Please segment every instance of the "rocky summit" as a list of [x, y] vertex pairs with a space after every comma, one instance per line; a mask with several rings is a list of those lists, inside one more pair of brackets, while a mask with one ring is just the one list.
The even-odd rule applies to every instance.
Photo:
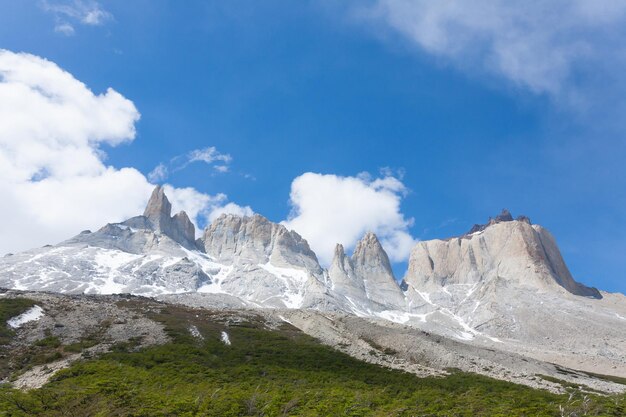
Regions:
[[[394, 275], [387, 255], [375, 234], [366, 233], [349, 255], [339, 243], [329, 268], [322, 267], [305, 239], [296, 232], [256, 214], [248, 217], [225, 214], [214, 220], [197, 239], [194, 225], [184, 211], [172, 216], [170, 203], [162, 187], [156, 187], [143, 214], [119, 223], [111, 223], [94, 232], [86, 231], [61, 243], [0, 258], [0, 287], [25, 291], [42, 291], [70, 294], [129, 294], [153, 297], [163, 301], [201, 307], [255, 310], [290, 311], [290, 318], [299, 328], [335, 345], [345, 343], [350, 326], [339, 329], [328, 316], [358, 317], [360, 331], [367, 322], [385, 329], [397, 328], [436, 334], [445, 339], [483, 349], [584, 371], [626, 377], [626, 296], [601, 291], [576, 282], [567, 267], [554, 238], [547, 230], [523, 216], [515, 218], [506, 210], [486, 223], [474, 226], [467, 234], [457, 237], [418, 242], [412, 250], [406, 274], [401, 282]], [[403, 338], [394, 336], [377, 342], [411, 357], [418, 347], [400, 342]], [[301, 317], [316, 317], [314, 327]], [[501, 363], [522, 363], [508, 358]], [[380, 330], [381, 334], [396, 334], [390, 330]]]

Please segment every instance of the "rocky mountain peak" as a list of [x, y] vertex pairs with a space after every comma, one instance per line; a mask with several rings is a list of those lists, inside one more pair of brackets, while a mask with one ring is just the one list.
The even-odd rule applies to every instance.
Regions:
[[147, 218], [154, 225], [155, 229], [161, 231], [162, 227], [169, 223], [171, 215], [171, 204], [166, 196], [163, 188], [158, 184], [153, 191], [144, 212], [143, 216]]
[[353, 270], [350, 258], [345, 254], [344, 248], [342, 244], [337, 244], [335, 248], [333, 259], [330, 266], [329, 271], [337, 269], [341, 271], [345, 274], [347, 274]]
[[227, 262], [235, 262], [251, 264], [264, 264], [270, 261], [274, 264], [279, 265], [304, 267], [316, 273], [321, 273], [321, 268], [318, 263], [317, 258], [305, 239], [295, 232], [287, 230], [285, 226], [270, 221], [266, 218], [257, 214], [242, 217], [230, 214], [223, 214], [212, 222], [204, 231], [203, 240], [206, 253], [216, 259]]
[[487, 225], [476, 225], [470, 233], [460, 237], [443, 240], [438, 239], [420, 242], [412, 249], [407, 276], [407, 283], [416, 288], [439, 288], [450, 284], [457, 285], [500, 284], [551, 292], [565, 290], [572, 294], [598, 298], [602, 297], [597, 289], [587, 287], [575, 281], [563, 260], [555, 240], [547, 230], [538, 225], [532, 225], [527, 217], [521, 216], [515, 221], [507, 211], [493, 220]]
[[142, 216], [129, 219], [124, 224], [132, 227], [147, 228], [151, 229], [155, 232], [167, 235], [175, 241], [188, 248], [195, 248], [195, 227], [186, 213], [182, 211], [171, 217], [171, 213], [172, 207], [162, 187], [158, 184], [153, 191]]
[[499, 215], [496, 216], [495, 219], [496, 222], [500, 222], [513, 221], [513, 217], [509, 211], [508, 209], [504, 208]]
[[404, 296], [399, 286], [395, 280], [388, 256], [374, 233], [368, 231], [357, 244], [350, 260], [350, 265], [353, 269], [354, 276], [358, 277], [363, 283], [366, 298], [374, 302], [397, 306], [402, 306], [404, 303]]
[[175, 236], [175, 240], [179, 241], [183, 239], [189, 242], [195, 242], [195, 227], [188, 216], [185, 211], [181, 211], [172, 217], [172, 221], [171, 222], [172, 226], [171, 231]]
[[356, 245], [354, 252], [352, 256], [352, 261], [356, 268], [363, 267], [371, 269], [374, 268], [378, 268], [392, 274], [390, 262], [388, 257], [377, 237], [374, 233], [368, 231], [364, 236]]
[[521, 215], [514, 219], [512, 215], [508, 209], [504, 208], [495, 218], [490, 217], [486, 224], [474, 224], [470, 230], [466, 234], [466, 236], [483, 231], [488, 227], [492, 225], [504, 222], [519, 221], [531, 224], [530, 220], [526, 215]]
[[345, 251], [343, 245], [338, 243], [337, 245], [336, 243], [334, 254], [334, 259], [342, 259], [345, 255]]

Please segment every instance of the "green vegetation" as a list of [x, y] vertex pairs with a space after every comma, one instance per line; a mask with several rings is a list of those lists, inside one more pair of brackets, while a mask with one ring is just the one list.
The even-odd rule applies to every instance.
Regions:
[[625, 385], [626, 385], [626, 378], [618, 377], [619, 376], [606, 375], [589, 372], [582, 372], [590, 376], [600, 379], [604, 379], [604, 380]]
[[554, 377], [546, 375], [538, 374], [536, 376], [542, 379], [553, 383], [558, 384], [565, 388], [569, 389], [570, 392], [582, 391], [600, 393], [601, 395], [601, 392], [585, 386], [583, 386]]
[[[60, 372], [44, 388], [26, 392], [0, 386], [0, 416], [197, 416], [545, 416], [560, 416], [559, 405], [566, 410], [583, 407], [588, 415], [623, 416], [626, 406], [625, 397], [586, 396], [573, 390], [571, 395], [557, 395], [468, 373], [455, 372], [444, 378], [418, 378], [411, 374], [391, 370], [359, 361], [323, 345], [287, 324], [276, 330], [265, 329], [262, 323], [254, 319], [244, 322], [226, 324], [226, 315], [172, 306], [148, 314], [165, 325], [172, 342], [161, 346], [139, 348], [137, 339], [115, 346], [112, 352], [90, 360], [83, 360]], [[228, 346], [220, 342], [221, 331], [227, 331], [232, 344]], [[194, 338], [188, 330], [194, 324], [204, 338]], [[132, 300], [121, 304], [141, 308], [139, 302]]]
[[58, 337], [50, 336], [48, 336], [43, 339], [41, 339], [34, 343], [35, 346], [39, 347], [43, 347], [56, 348], [62, 345]]
[[11, 339], [16, 333], [8, 327], [7, 322], [10, 318], [20, 315], [36, 304], [35, 301], [24, 298], [14, 298], [12, 299], [4, 299], [0, 300], [0, 345], [5, 345], [9, 343]]

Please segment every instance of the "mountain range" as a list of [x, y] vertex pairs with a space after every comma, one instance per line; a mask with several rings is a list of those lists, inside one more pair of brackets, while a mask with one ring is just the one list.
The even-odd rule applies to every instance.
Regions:
[[85, 231], [63, 242], [0, 258], [0, 287], [26, 291], [42, 291], [70, 294], [134, 294], [187, 305], [231, 309], [262, 309], [307, 311], [354, 316], [378, 323], [393, 323], [487, 349], [508, 352], [578, 370], [626, 377], [626, 297], [586, 286], [574, 280], [561, 255], [555, 239], [546, 229], [521, 216], [515, 219], [506, 210], [485, 224], [476, 225], [463, 236], [418, 242], [412, 250], [406, 274], [400, 282], [394, 276], [389, 259], [375, 233], [366, 233], [349, 256], [338, 243], [330, 267], [323, 268], [306, 241], [299, 234], [256, 214], [247, 218], [225, 213], [213, 221], [196, 240], [196, 229], [185, 211], [172, 215], [170, 203], [162, 187], [156, 186], [143, 214], [119, 223], [111, 223], [94, 232]]

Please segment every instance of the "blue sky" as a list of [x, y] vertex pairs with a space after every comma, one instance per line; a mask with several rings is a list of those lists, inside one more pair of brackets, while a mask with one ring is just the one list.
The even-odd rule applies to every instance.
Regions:
[[[161, 162], [170, 168], [165, 182], [179, 188], [190, 187], [211, 197], [223, 192], [229, 201], [278, 221], [287, 220], [294, 207], [290, 200], [293, 180], [307, 172], [349, 178], [368, 171], [370, 186], [376, 178], [395, 178], [403, 188], [383, 188], [397, 197], [400, 206], [394, 227], [418, 240], [458, 235], [507, 207], [515, 214], [525, 214], [554, 233], [575, 279], [606, 290], [626, 292], [626, 177], [623, 102], [626, 51], [623, 46], [624, 9], [610, 10], [608, 4], [561, 13], [530, 2], [525, 8], [498, 2], [488, 16], [428, 6], [426, 12], [404, 1], [341, 2], [239, 1], [217, 2], [115, 1], [100, 2], [20, 1], [0, 0], [0, 48], [48, 59], [98, 95], [110, 87], [132, 102], [141, 115], [134, 139], [121, 144], [100, 143], [99, 148], [107, 154], [104, 164], [118, 169], [131, 166], [146, 176]], [[190, 163], [177, 171], [177, 161], [188, 160], [189, 152], [209, 147], [230, 158], [227, 172], [218, 172], [216, 163]], [[402, 276], [404, 264], [398, 255], [395, 272]], [[550, 33], [550, 17], [562, 23]], [[95, 9], [102, 14], [85, 17]], [[65, 238], [78, 231], [68, 230]]]

